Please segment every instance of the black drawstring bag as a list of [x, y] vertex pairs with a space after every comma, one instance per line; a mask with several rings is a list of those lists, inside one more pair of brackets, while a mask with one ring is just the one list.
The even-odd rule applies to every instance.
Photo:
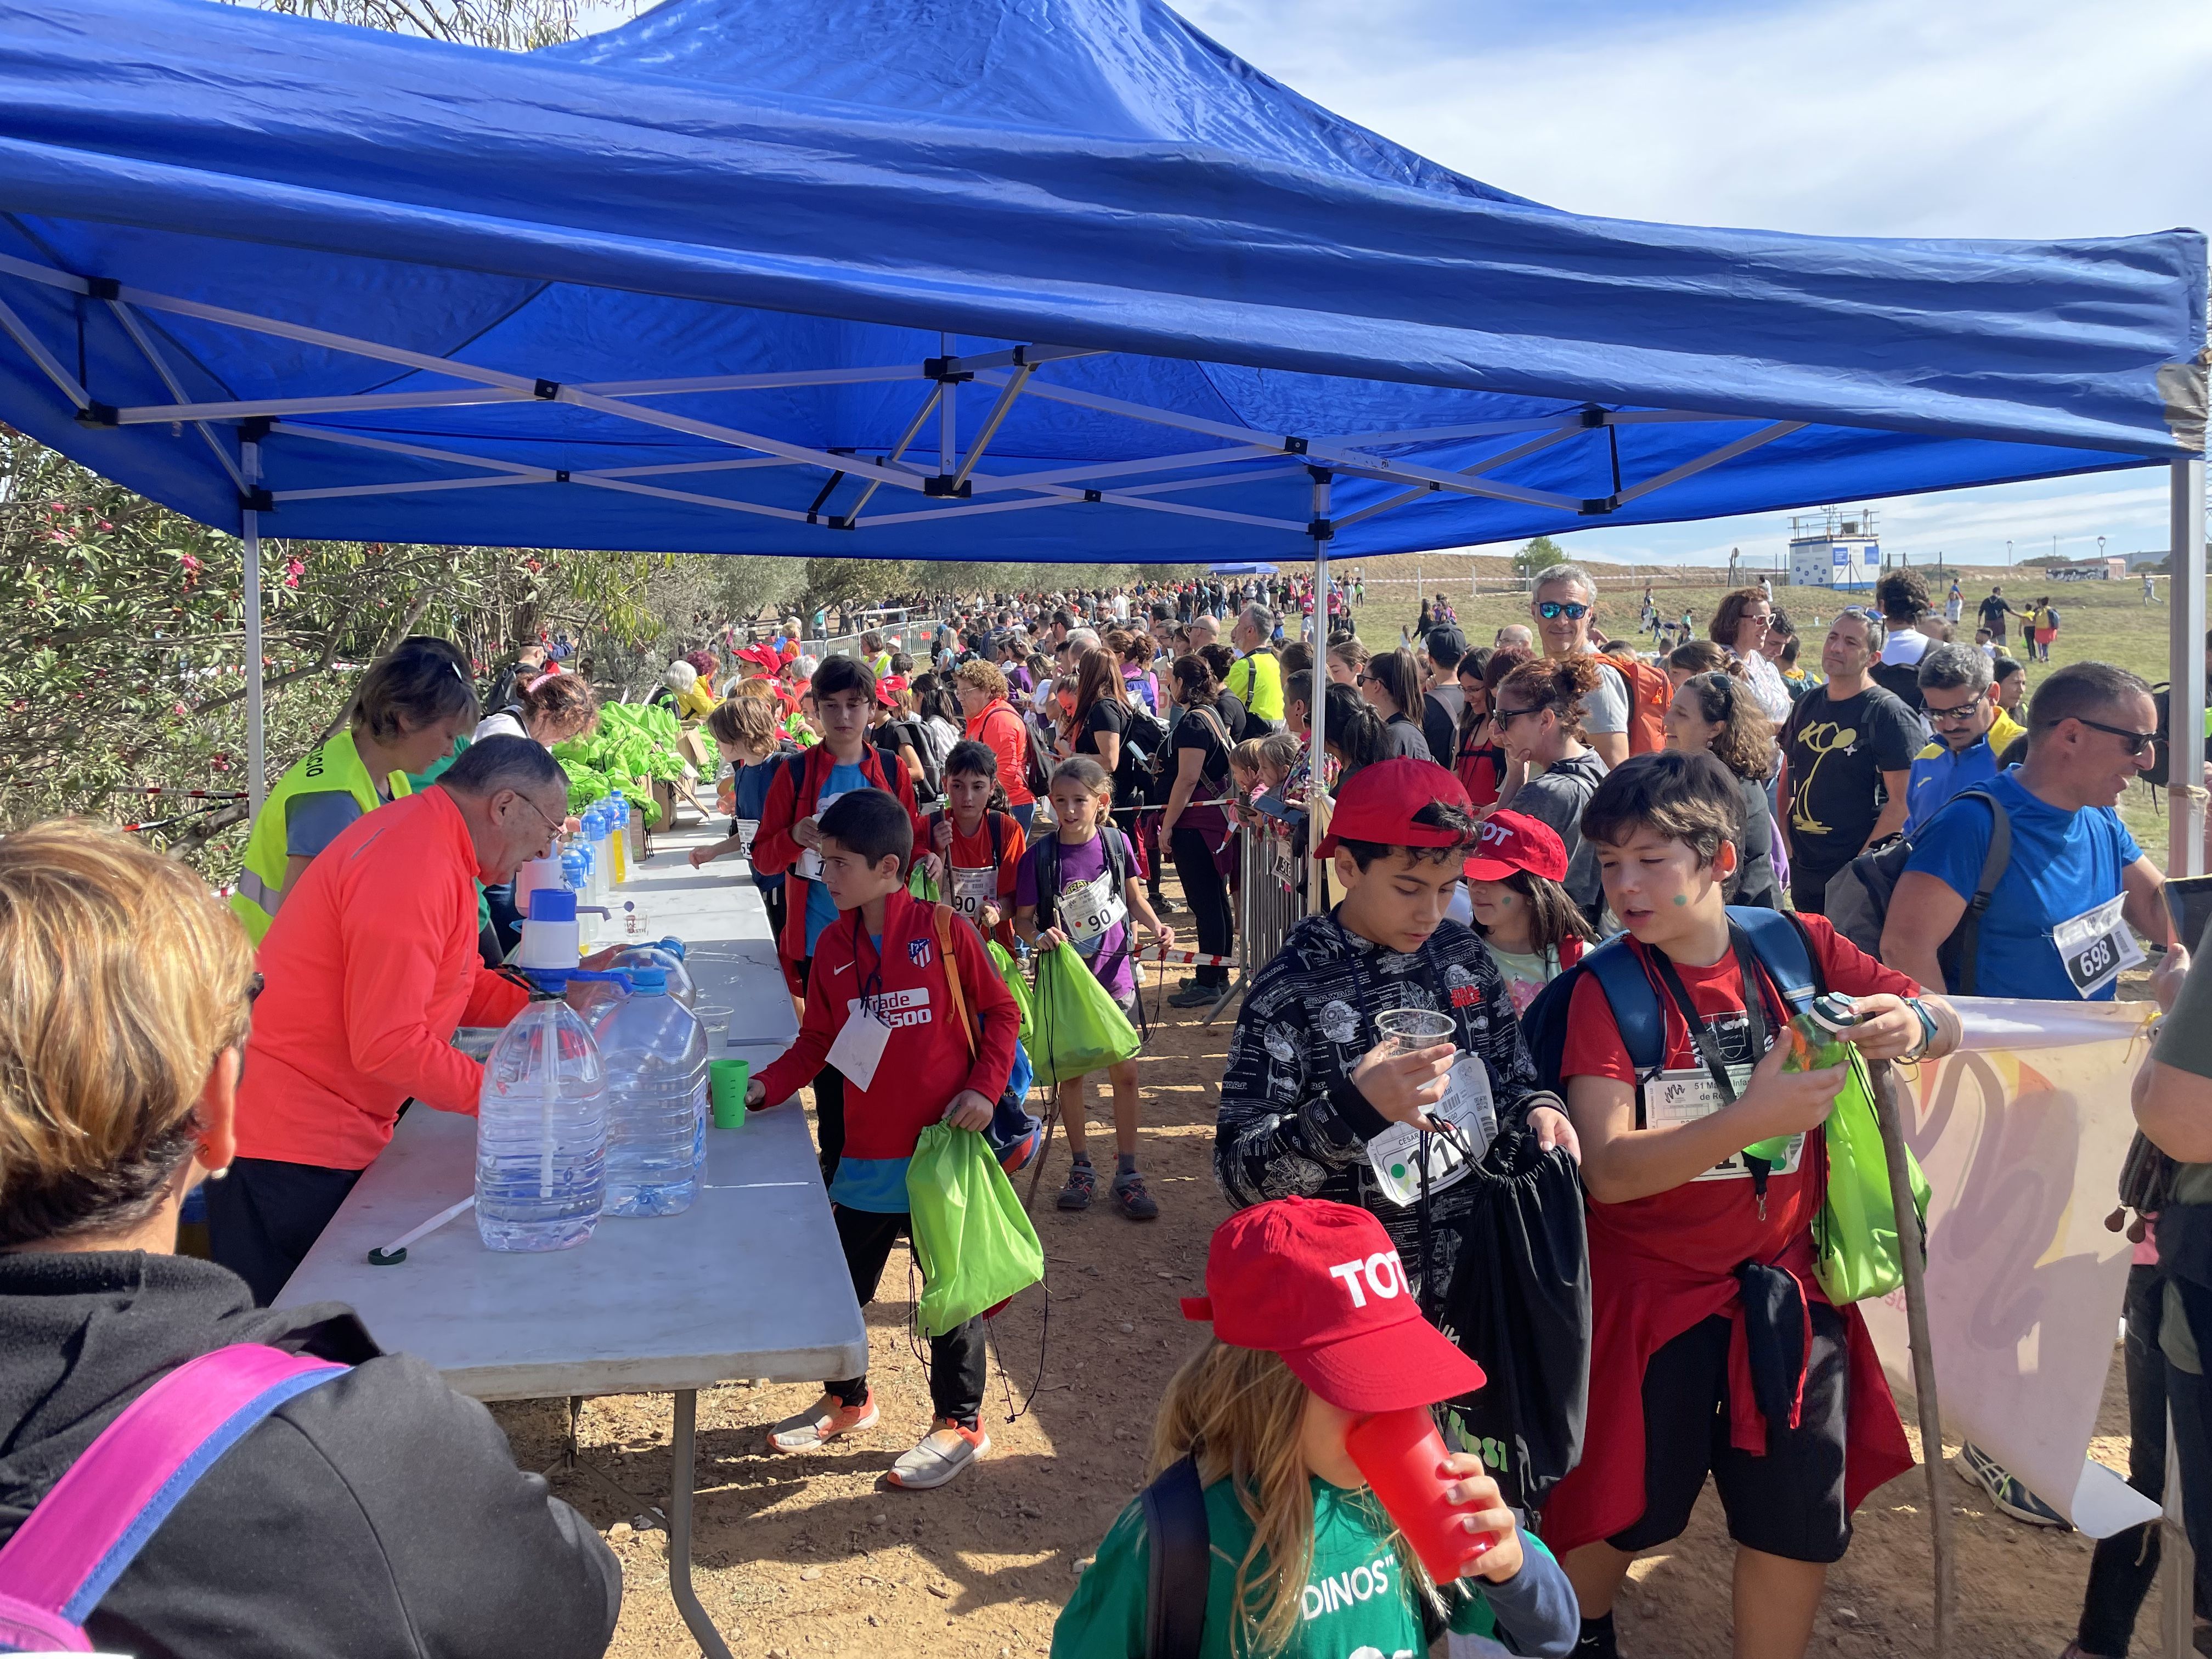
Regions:
[[1468, 1434], [1477, 1439], [1507, 1502], [1524, 1512], [1537, 1509], [1579, 1460], [1587, 1407], [1591, 1330], [1590, 1282], [1582, 1189], [1575, 1164], [1564, 1149], [1540, 1150], [1534, 1134], [1525, 1128], [1504, 1132], [1464, 1183], [1473, 1200], [1451, 1281], [1432, 1319], [1486, 1374], [1485, 1388], [1450, 1404]]

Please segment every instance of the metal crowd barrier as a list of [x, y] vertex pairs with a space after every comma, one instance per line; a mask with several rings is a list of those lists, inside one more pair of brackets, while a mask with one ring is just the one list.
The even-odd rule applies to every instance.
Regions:
[[1303, 831], [1269, 817], [1240, 829], [1240, 880], [1237, 909], [1238, 979], [1244, 985], [1280, 951], [1291, 929], [1306, 913], [1308, 863], [1298, 843]]

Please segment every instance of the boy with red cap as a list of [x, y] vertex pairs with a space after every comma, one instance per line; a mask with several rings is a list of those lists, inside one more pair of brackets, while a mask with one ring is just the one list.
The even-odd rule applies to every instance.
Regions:
[[[1629, 951], [1649, 982], [1648, 1018], [1631, 1023], [1657, 1032], [1658, 1066], [1632, 1060], [1613, 993], [1587, 964], [1572, 987], [1559, 1071], [1583, 1149], [1593, 1322], [1588, 1425], [1580, 1465], [1559, 1485], [1545, 1509], [1546, 1533], [1568, 1565], [1583, 1617], [1581, 1654], [1615, 1659], [1612, 1603], [1633, 1555], [1680, 1535], [1710, 1473], [1739, 1550], [1734, 1577], [1735, 1653], [1765, 1659], [1801, 1659], [1809, 1639], [1828, 1565], [1844, 1554], [1859, 1498], [1913, 1463], [1898, 1414], [1857, 1309], [1832, 1307], [1815, 1279], [1813, 1227], [1826, 1188], [1821, 1133], [1849, 1068], [1783, 1072], [1789, 1044], [1774, 1040], [1796, 1011], [1781, 987], [1801, 969], [1752, 934], [1772, 913], [1729, 908], [1724, 890], [1741, 859], [1742, 793], [1735, 777], [1711, 755], [1671, 750], [1634, 757], [1607, 775], [1583, 813], [1583, 835], [1595, 852], [1607, 901], [1628, 931], [1595, 954]], [[1855, 947], [1818, 915], [1790, 918], [1814, 985], [1852, 1000], [1859, 1019], [1844, 1033], [1870, 1060], [1947, 1053], [1958, 1030], [1949, 1008]]]
[[1455, 1582], [1436, 1585], [1370, 1492], [1346, 1444], [1347, 1431], [1368, 1415], [1421, 1409], [1482, 1387], [1482, 1370], [1420, 1316], [1399, 1255], [1374, 1217], [1349, 1206], [1292, 1198], [1242, 1211], [1216, 1230], [1202, 1297], [1184, 1302], [1186, 1317], [1214, 1323], [1214, 1338], [1170, 1380], [1153, 1433], [1154, 1485], [1117, 1518], [1054, 1629], [1052, 1659], [1145, 1659], [1170, 1644], [1154, 1640], [1154, 1630], [1183, 1634], [1199, 1659], [1318, 1659], [1424, 1652], [1443, 1631], [1510, 1641], [1512, 1652], [1562, 1659], [1572, 1650], [1578, 1628], [1570, 1586], [1543, 1545], [1524, 1537], [1478, 1455], [1446, 1455], [1434, 1472], [1467, 1534], [1490, 1534], [1492, 1544], [1464, 1562]]
[[[1558, 1098], [1540, 1091], [1501, 974], [1473, 932], [1446, 916], [1479, 827], [1459, 780], [1433, 763], [1400, 757], [1365, 766], [1340, 790], [1319, 855], [1328, 858], [1342, 900], [1331, 912], [1299, 921], [1276, 957], [1251, 980], [1227, 1051], [1215, 1147], [1215, 1175], [1232, 1204], [1250, 1205], [1296, 1194], [1350, 1203], [1373, 1212], [1409, 1261], [1419, 1305], [1431, 1309], [1449, 1283], [1461, 1247], [1460, 1221], [1473, 1205], [1473, 1189], [1453, 1177], [1436, 1182], [1427, 1200], [1402, 1200], [1370, 1149], [1435, 1127], [1428, 1109], [1453, 1097], [1487, 1097], [1501, 1129], [1527, 1123], [1545, 1146], [1573, 1140]], [[1376, 1018], [1399, 1009], [1427, 1010], [1449, 1018], [1452, 1033], [1409, 1054], [1382, 1040]]]

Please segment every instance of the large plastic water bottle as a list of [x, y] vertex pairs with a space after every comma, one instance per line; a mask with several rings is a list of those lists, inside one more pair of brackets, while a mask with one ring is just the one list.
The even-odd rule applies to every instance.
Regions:
[[671, 936], [656, 941], [625, 946], [617, 952], [611, 963], [613, 968], [659, 969], [666, 976], [667, 994], [690, 1009], [696, 1006], [696, 989], [685, 963], [685, 947], [681, 940]]
[[562, 884], [573, 896], [579, 910], [580, 941], [589, 939], [595, 918], [587, 919], [580, 912], [582, 908], [591, 904], [591, 856], [587, 845], [580, 839], [569, 842], [562, 854]]
[[611, 797], [602, 801], [598, 823], [598, 852], [600, 864], [603, 898], [611, 894], [620, 878], [617, 872], [614, 843], [617, 807]]
[[608, 1073], [610, 1096], [605, 1213], [617, 1217], [672, 1215], [688, 1207], [696, 1197], [708, 1088], [708, 1050], [703, 1030], [690, 1010], [669, 994], [665, 974], [649, 967], [631, 973], [631, 994], [603, 1013], [594, 1033]]
[[597, 1044], [586, 1026], [562, 1000], [548, 999], [533, 1001], [502, 1033], [486, 1063], [479, 1099], [475, 1213], [480, 1237], [488, 1249], [506, 1251], [545, 1251], [568, 1248], [589, 1239], [604, 1206], [608, 1136], [609, 1085]]

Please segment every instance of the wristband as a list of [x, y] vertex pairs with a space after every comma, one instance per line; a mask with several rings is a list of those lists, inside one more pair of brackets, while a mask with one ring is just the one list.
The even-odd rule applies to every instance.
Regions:
[[1905, 998], [1905, 1005], [1917, 1017], [1922, 1027], [1922, 1039], [1905, 1057], [1910, 1059], [1917, 1059], [1926, 1054], [1938, 1036], [1937, 1023], [1920, 998]]

